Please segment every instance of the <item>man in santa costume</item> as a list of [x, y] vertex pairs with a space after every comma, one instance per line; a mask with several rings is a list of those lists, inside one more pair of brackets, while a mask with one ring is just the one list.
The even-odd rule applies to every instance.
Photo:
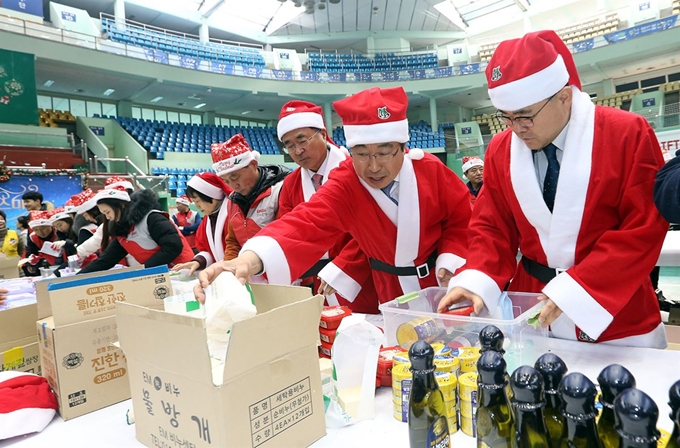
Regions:
[[290, 172], [286, 167], [279, 165], [258, 165], [260, 154], [256, 151], [252, 150], [243, 135], [237, 133], [226, 142], [212, 145], [211, 150], [214, 171], [234, 192], [229, 196], [228, 209], [228, 234], [226, 238], [224, 259], [231, 259], [236, 258], [243, 244], [276, 218], [278, 211], [278, 202], [283, 180]]
[[[439, 304], [440, 312], [461, 299], [472, 300], [478, 313], [485, 307], [492, 313], [496, 311], [502, 289], [511, 281], [508, 290], [539, 293], [545, 303], [538, 320], [558, 338], [623, 345], [663, 348], [667, 342], [656, 297], [648, 276], [657, 260], [668, 225], [653, 206], [654, 175], [664, 163], [653, 129], [643, 117], [613, 108], [595, 106], [581, 87], [572, 55], [554, 31], [539, 31], [517, 39], [501, 42], [486, 69], [490, 97], [499, 117], [510, 128], [491, 140], [485, 159], [484, 187], [477, 200], [470, 226], [470, 245], [467, 265], [449, 283], [450, 291]], [[515, 262], [518, 248], [523, 255], [520, 263]]]
[[203, 269], [217, 261], [224, 259], [225, 240], [228, 232], [228, 201], [226, 197], [233, 191], [216, 174], [209, 172], [203, 172], [192, 177], [187, 184], [186, 192], [196, 207], [207, 217], [201, 221], [196, 233], [196, 248], [198, 252], [191, 261], [175, 265], [171, 270], [176, 271], [189, 268], [189, 275], [193, 274], [196, 270]]
[[182, 195], [176, 199], [177, 213], [172, 216], [173, 220], [178, 227], [192, 249], [196, 249], [196, 233], [202, 219], [200, 214], [190, 209], [191, 201], [187, 195]]
[[[277, 126], [277, 135], [287, 153], [299, 167], [284, 179], [279, 199], [279, 217], [283, 216], [300, 204], [308, 201], [327, 180], [330, 173], [349, 157], [347, 150], [336, 146], [329, 138], [325, 126], [321, 107], [307, 101], [293, 100], [283, 105]], [[378, 301], [368, 260], [348, 233], [339, 236], [335, 245], [316, 263], [301, 276], [301, 285], [313, 284], [313, 289], [325, 294], [328, 305], [346, 305], [356, 312], [378, 314]]]
[[247, 242], [237, 260], [215, 264], [199, 274], [200, 284], [195, 289], [197, 299], [204, 300], [203, 288], [223, 270], [231, 270], [242, 281], [261, 271], [265, 271], [271, 283], [287, 284], [302, 275], [333, 245], [338, 234], [349, 232], [370, 260], [374, 282], [382, 303], [407, 293], [438, 285], [438, 279], [447, 281], [450, 274], [464, 264], [467, 245], [467, 227], [471, 211], [466, 187], [460, 179], [434, 156], [419, 149], [405, 150], [405, 143], [409, 140], [407, 114], [408, 98], [402, 87], [387, 89], [371, 88], [334, 103], [334, 107], [342, 119], [348, 146], [352, 148], [352, 158], [343, 162], [332, 173], [328, 181], [310, 200], [263, 229], [259, 235]]
[[483, 177], [484, 163], [482, 159], [476, 156], [467, 156], [462, 158], [462, 169], [465, 177], [468, 179], [467, 186], [470, 193], [470, 202], [473, 207], [483, 183]]

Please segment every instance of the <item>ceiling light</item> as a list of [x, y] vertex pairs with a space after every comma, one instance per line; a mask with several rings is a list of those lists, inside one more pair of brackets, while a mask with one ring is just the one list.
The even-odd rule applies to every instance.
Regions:
[[104, 97], [105, 96], [109, 96], [116, 90], [114, 89], [108, 89], [103, 92]]
[[462, 16], [454, 5], [451, 1], [447, 0], [437, 4], [433, 7], [436, 9], [450, 21], [459, 28], [464, 29], [468, 28], [468, 25], [462, 17]]
[[53, 85], [54, 84], [54, 80], [48, 80], [42, 85], [45, 87], [49, 87]]
[[162, 96], [158, 96], [156, 97], [149, 102], [156, 103], [163, 99], [163, 97]]
[[244, 115], [248, 114], [252, 111], [247, 110], [249, 111], [244, 111], [240, 114]]
[[205, 103], [201, 103], [193, 107], [196, 109], [199, 109], [205, 106], [207, 104]]

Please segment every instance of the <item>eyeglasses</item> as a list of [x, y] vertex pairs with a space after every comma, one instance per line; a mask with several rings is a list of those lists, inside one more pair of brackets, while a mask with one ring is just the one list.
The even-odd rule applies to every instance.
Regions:
[[302, 150], [306, 149], [309, 145], [311, 141], [320, 131], [319, 129], [307, 139], [300, 141], [294, 142], [283, 146], [283, 150], [288, 154], [297, 150]]
[[515, 123], [523, 127], [528, 128], [533, 127], [535, 118], [546, 106], [559, 92], [559, 91], [549, 97], [543, 106], [534, 114], [530, 116], [518, 116], [513, 118], [502, 114], [499, 110], [495, 115], [497, 119], [501, 120], [507, 127], [512, 127]]
[[390, 162], [402, 148], [398, 148], [394, 153], [388, 153], [380, 152], [373, 154], [352, 152], [352, 159], [359, 164], [365, 164], [369, 163], [371, 158], [374, 158], [378, 164], [385, 164]]

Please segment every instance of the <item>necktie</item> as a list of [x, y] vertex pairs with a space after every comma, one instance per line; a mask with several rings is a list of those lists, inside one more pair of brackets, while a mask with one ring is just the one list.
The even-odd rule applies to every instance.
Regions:
[[391, 190], [395, 183], [395, 181], [393, 181], [385, 187], [381, 188], [383, 192], [394, 204], [398, 206], [398, 200], [391, 196]]
[[317, 173], [317, 174], [312, 175], [312, 181], [315, 191], [319, 191], [318, 190], [321, 186], [322, 185], [323, 175]]
[[543, 149], [547, 159], [548, 163], [543, 189], [543, 197], [546, 204], [551, 212], [553, 211], [560, 166], [556, 156], [557, 147], [551, 143]]

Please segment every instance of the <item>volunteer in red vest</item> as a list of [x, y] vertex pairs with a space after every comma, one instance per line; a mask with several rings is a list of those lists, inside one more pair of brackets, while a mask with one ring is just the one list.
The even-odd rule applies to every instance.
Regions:
[[[654, 131], [642, 116], [612, 108], [595, 106], [588, 95], [583, 92], [571, 53], [554, 31], [541, 31], [516, 39], [502, 42], [495, 51], [486, 71], [491, 101], [498, 110], [498, 117], [510, 127], [491, 141], [485, 157], [484, 186], [477, 200], [470, 226], [470, 245], [467, 265], [450, 283], [450, 292], [440, 301], [440, 310], [461, 299], [472, 300], [478, 312], [485, 306], [491, 314], [496, 311], [501, 291], [510, 280], [509, 290], [538, 293], [546, 303], [538, 319], [558, 338], [623, 345], [662, 348], [666, 346], [666, 337], [649, 274], [657, 261], [668, 225], [654, 208], [653, 193], [655, 174], [664, 163]], [[515, 262], [518, 247], [523, 256], [520, 263]]]
[[198, 275], [202, 284], [194, 289], [198, 300], [204, 300], [203, 288], [221, 271], [230, 270], [242, 281], [264, 270], [271, 283], [286, 284], [297, 278], [310, 267], [333, 245], [338, 234], [349, 232], [370, 260], [374, 282], [382, 303], [399, 296], [447, 281], [451, 274], [464, 264], [467, 251], [467, 229], [471, 211], [468, 190], [458, 176], [434, 156], [419, 149], [406, 150], [405, 145], [409, 138], [406, 114], [409, 99], [402, 87], [388, 89], [370, 88], [333, 104], [343, 121], [345, 135], [352, 152], [352, 159], [342, 162], [323, 187], [308, 201], [263, 229], [260, 234], [246, 243], [238, 259], [215, 264]]
[[209, 172], [203, 172], [192, 177], [187, 184], [186, 192], [196, 207], [207, 217], [201, 221], [196, 233], [196, 247], [198, 252], [190, 262], [175, 265], [171, 270], [176, 271], [188, 268], [190, 275], [199, 269], [204, 269], [215, 262], [224, 259], [224, 253], [225, 241], [228, 230], [228, 202], [226, 198], [233, 191], [216, 174]]
[[[321, 107], [306, 101], [294, 100], [283, 105], [277, 126], [277, 135], [284, 149], [299, 166], [284, 180], [279, 199], [279, 218], [300, 204], [309, 201], [316, 192], [328, 179], [330, 173], [349, 157], [347, 150], [336, 146], [329, 138], [325, 126]], [[313, 289], [326, 294], [327, 305], [348, 305], [354, 312], [378, 313], [378, 301], [368, 260], [348, 233], [340, 234], [336, 242], [323, 257], [301, 276], [301, 285], [313, 284]], [[317, 276], [325, 281], [320, 281]]]
[[467, 186], [470, 193], [470, 202], [473, 207], [483, 183], [483, 177], [484, 163], [482, 159], [476, 156], [467, 156], [462, 158], [462, 169], [465, 176], [468, 179]]
[[259, 153], [251, 149], [242, 134], [236, 134], [226, 142], [212, 145], [211, 150], [214, 171], [234, 192], [229, 196], [228, 211], [228, 234], [226, 240], [224, 259], [236, 258], [243, 244], [257, 233], [265, 226], [274, 220], [278, 211], [278, 200], [284, 177], [291, 172], [286, 168], [279, 165], [258, 165]]
[[56, 231], [52, 225], [50, 212], [46, 211], [34, 211], [29, 212], [29, 226], [32, 231], [28, 237], [25, 257], [29, 259], [22, 267], [26, 276], [40, 276], [40, 267], [45, 268], [54, 265], [62, 264], [63, 260], [61, 256], [56, 254], [51, 248], [51, 244], [57, 240]]
[[191, 201], [188, 196], [182, 195], [176, 199], [177, 213], [171, 217], [182, 233], [192, 249], [196, 249], [196, 244], [195, 240], [196, 236], [196, 232], [202, 220], [200, 213], [190, 210]]
[[156, 194], [150, 190], [139, 190], [130, 196], [122, 186], [99, 191], [96, 196], [96, 204], [109, 222], [109, 234], [114, 238], [98, 259], [83, 268], [79, 273], [95, 272], [110, 269], [128, 254], [147, 267], [163, 265], [173, 266], [174, 264], [186, 262], [193, 258], [193, 252], [166, 212], [161, 211]]

